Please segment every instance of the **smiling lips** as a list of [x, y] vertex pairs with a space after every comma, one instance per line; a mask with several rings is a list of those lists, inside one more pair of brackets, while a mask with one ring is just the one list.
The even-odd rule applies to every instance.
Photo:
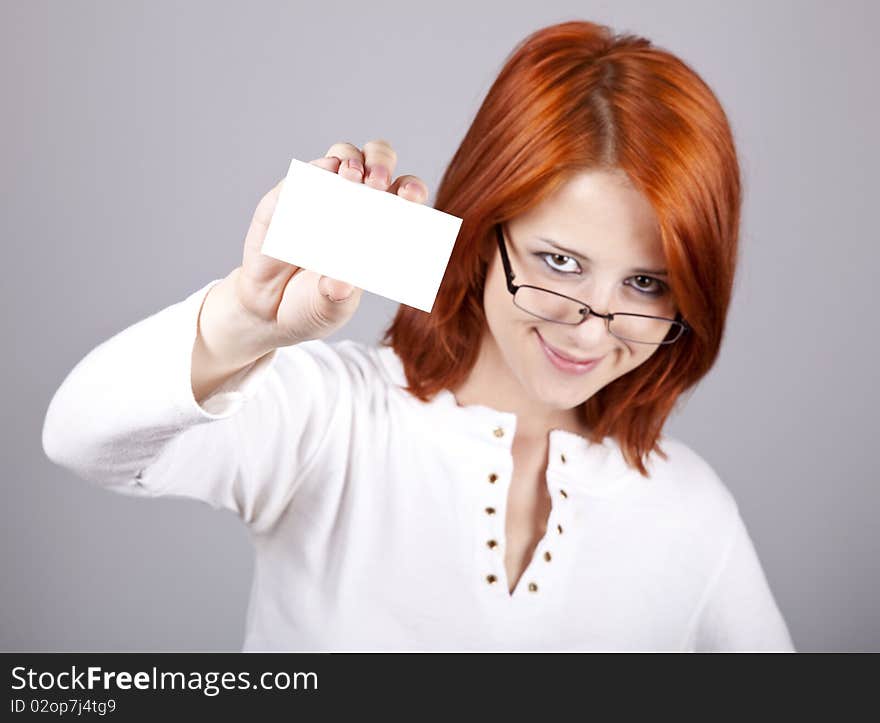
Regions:
[[564, 372], [578, 374], [584, 373], [594, 368], [603, 357], [586, 361], [575, 361], [557, 351], [546, 343], [536, 328], [536, 331], [539, 343], [549, 361], [558, 369]]
[[540, 334], [540, 332], [537, 332], [540, 339], [544, 346], [557, 356], [561, 358], [562, 360], [570, 362], [574, 364], [586, 365], [596, 361], [602, 357], [584, 360], [578, 359], [566, 354], [547, 343]]

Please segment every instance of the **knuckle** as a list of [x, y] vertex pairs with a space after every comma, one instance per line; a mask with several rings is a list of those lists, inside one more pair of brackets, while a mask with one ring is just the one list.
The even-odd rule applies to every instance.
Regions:
[[274, 190], [267, 193], [261, 197], [256, 206], [252, 218], [252, 222], [255, 221], [262, 223], [266, 222], [271, 216], [277, 203], [278, 197], [278, 192]]
[[331, 306], [334, 303], [320, 294], [320, 298], [316, 299], [310, 310], [310, 322], [315, 326], [323, 329], [334, 325], [336, 322], [334, 311], [336, 310]]
[[397, 159], [397, 154], [390, 142], [384, 139], [374, 139], [364, 144], [364, 152], [380, 153], [389, 157], [395, 160]]
[[349, 142], [339, 142], [332, 145], [325, 154], [326, 157], [333, 155], [341, 158], [346, 156], [350, 156], [354, 154], [361, 155], [361, 150], [353, 144]]
[[334, 174], [340, 172], [343, 168], [344, 158], [332, 155], [311, 161], [309, 163], [321, 169]]
[[420, 178], [414, 175], [404, 175], [399, 177], [398, 182], [398, 187], [402, 189], [407, 183], [414, 184], [408, 190], [409, 193], [417, 193], [424, 196], [428, 194], [427, 184]]

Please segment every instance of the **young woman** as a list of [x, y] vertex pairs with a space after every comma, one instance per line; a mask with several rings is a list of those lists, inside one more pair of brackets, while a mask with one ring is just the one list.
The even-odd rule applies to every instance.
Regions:
[[[645, 40], [587, 22], [568, 22], [536, 31], [508, 59], [441, 180], [435, 206], [464, 220], [432, 313], [401, 305], [380, 346], [324, 339], [351, 319], [362, 290], [259, 254], [281, 183], [260, 201], [247, 236], [242, 265], [181, 301], [127, 328], [89, 353], [62, 382], [47, 411], [42, 443], [49, 457], [82, 477], [126, 495], [191, 497], [235, 513], [248, 525], [257, 551], [244, 650], [794, 650], [735, 499], [707, 462], [682, 442], [661, 434], [677, 399], [709, 372], [719, 352], [736, 266], [741, 189], [734, 143], [724, 112], [708, 86], [681, 60]], [[338, 142], [314, 165], [420, 203], [429, 191], [416, 176], [394, 177], [398, 158], [389, 143], [378, 139], [362, 147]], [[418, 238], [410, 262], [419, 263]]]

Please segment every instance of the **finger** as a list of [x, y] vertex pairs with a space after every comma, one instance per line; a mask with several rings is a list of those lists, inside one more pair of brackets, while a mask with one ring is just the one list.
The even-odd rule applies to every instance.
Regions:
[[262, 256], [261, 248], [282, 188], [285, 180], [281, 179], [274, 187], [261, 198], [255, 210], [245, 238], [243, 257], [243, 264], [269, 276], [275, 275], [282, 267], [278, 261], [269, 261], [269, 257]]
[[368, 141], [364, 146], [363, 150], [365, 158], [366, 175], [364, 180], [365, 184], [380, 190], [386, 190], [391, 181], [397, 165], [397, 154], [389, 142], [383, 139]]
[[342, 162], [339, 167], [338, 174], [344, 177], [357, 182], [362, 182], [364, 171], [364, 156], [360, 149], [350, 143], [344, 142], [340, 142], [332, 145], [325, 154], [325, 157], [334, 156], [340, 158]]
[[351, 296], [354, 291], [354, 285], [326, 276], [321, 276], [318, 283], [318, 287], [321, 294], [335, 302], [339, 302], [347, 300]]
[[[254, 281], [261, 284], [286, 283], [289, 278], [298, 271], [299, 267], [262, 254], [261, 249], [285, 179], [283, 177], [258, 203], [246, 235], [243, 254], [243, 265], [249, 277], [253, 277]], [[309, 162], [330, 172], [338, 172], [341, 162], [339, 157], [330, 155]]]
[[418, 177], [414, 175], [401, 175], [389, 186], [388, 191], [404, 198], [415, 202], [422, 203], [426, 201], [429, 195], [427, 185]]
[[342, 162], [341, 158], [334, 156], [328, 156], [317, 159], [315, 159], [309, 162], [310, 164], [332, 172], [337, 173]]

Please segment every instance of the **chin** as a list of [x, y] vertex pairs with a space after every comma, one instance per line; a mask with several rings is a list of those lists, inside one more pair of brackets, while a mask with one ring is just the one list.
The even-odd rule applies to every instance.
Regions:
[[530, 391], [532, 397], [546, 407], [559, 410], [567, 409], [577, 406], [583, 399], [584, 393], [577, 389], [576, 385], [565, 384], [563, 380], [556, 379], [538, 366], [528, 374], [528, 383], [522, 386]]

